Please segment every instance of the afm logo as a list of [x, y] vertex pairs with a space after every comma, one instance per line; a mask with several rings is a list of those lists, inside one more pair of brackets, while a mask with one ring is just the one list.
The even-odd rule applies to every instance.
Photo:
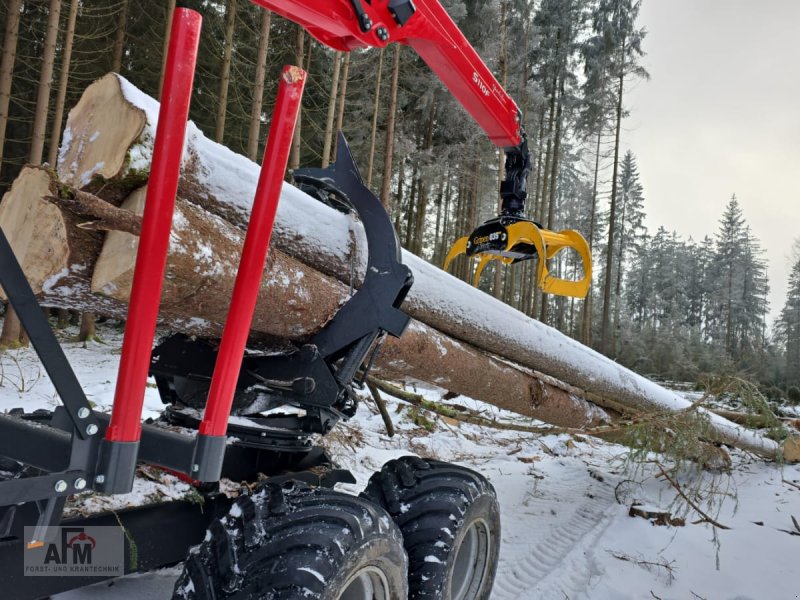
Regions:
[[61, 530], [61, 536], [60, 544], [53, 543], [47, 544], [46, 552], [44, 561], [45, 565], [52, 564], [64, 565], [65, 564], [71, 564], [92, 565], [92, 554], [97, 545], [95, 538], [87, 534], [83, 527], [70, 528], [64, 526]]
[[[47, 528], [43, 541], [30, 544], [24, 551], [24, 574], [32, 576], [93, 576], [112, 577], [124, 575], [124, 533], [120, 527], [106, 526], [61, 526]], [[34, 539], [34, 527], [25, 527], [26, 540]]]

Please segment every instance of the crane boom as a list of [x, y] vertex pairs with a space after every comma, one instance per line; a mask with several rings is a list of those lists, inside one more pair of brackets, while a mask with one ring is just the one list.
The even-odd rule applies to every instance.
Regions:
[[501, 148], [516, 149], [523, 143], [523, 134], [517, 105], [496, 79], [455, 23], [437, 0], [252, 0], [253, 2], [303, 26], [310, 34], [327, 46], [344, 51], [368, 47], [384, 47], [393, 41], [412, 47], [429, 66], [495, 144]]
[[[575, 231], [550, 232], [524, 216], [527, 180], [532, 165], [526, 136], [517, 105], [500, 84], [438, 0], [250, 0], [298, 24], [322, 43], [337, 50], [346, 51], [369, 47], [383, 47], [393, 42], [408, 45], [414, 49], [485, 132], [491, 141], [505, 151], [505, 177], [500, 186], [501, 208], [500, 215], [477, 228], [471, 235], [457, 240], [445, 262], [444, 269], [460, 254], [481, 259], [475, 277], [476, 286], [485, 265], [491, 260], [499, 260], [508, 265], [538, 257], [537, 283], [545, 292], [584, 298], [591, 281], [591, 254], [587, 242]], [[566, 247], [577, 251], [583, 264], [584, 277], [578, 281], [563, 280], [549, 273], [546, 262]]]

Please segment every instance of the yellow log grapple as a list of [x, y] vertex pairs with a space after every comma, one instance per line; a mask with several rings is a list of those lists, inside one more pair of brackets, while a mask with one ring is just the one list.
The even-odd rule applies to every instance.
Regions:
[[[574, 230], [553, 231], [543, 228], [537, 223], [518, 216], [502, 215], [484, 223], [467, 236], [459, 238], [451, 248], [445, 260], [443, 267], [446, 271], [454, 259], [463, 254], [479, 261], [472, 284], [478, 286], [482, 272], [489, 261], [496, 260], [508, 265], [538, 257], [537, 276], [537, 284], [545, 293], [582, 298], [586, 296], [592, 279], [592, 264], [590, 248], [581, 234]], [[583, 278], [576, 280], [568, 280], [557, 277], [549, 271], [547, 261], [555, 257], [558, 253], [567, 248], [573, 249], [581, 258], [583, 269]]]

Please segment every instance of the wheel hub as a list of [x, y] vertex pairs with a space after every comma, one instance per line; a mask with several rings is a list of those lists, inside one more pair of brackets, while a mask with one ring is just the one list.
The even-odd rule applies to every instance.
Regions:
[[390, 596], [390, 592], [388, 582], [385, 576], [381, 570], [373, 566], [369, 566], [361, 569], [355, 573], [345, 585], [343, 590], [336, 600], [389, 600]]
[[455, 557], [450, 587], [450, 596], [452, 600], [474, 600], [481, 590], [489, 562], [489, 556], [491, 545], [491, 539], [489, 526], [483, 519], [479, 519], [469, 525], [462, 538], [457, 548], [454, 549]]

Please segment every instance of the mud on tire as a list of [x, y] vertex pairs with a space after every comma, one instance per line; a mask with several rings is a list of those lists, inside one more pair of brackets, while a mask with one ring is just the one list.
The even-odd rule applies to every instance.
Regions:
[[500, 541], [499, 509], [494, 489], [484, 477], [470, 469], [442, 462], [409, 456], [387, 462], [380, 471], [372, 476], [362, 496], [386, 509], [400, 528], [409, 560], [409, 600], [489, 600], [496, 573]]
[[191, 550], [181, 575], [176, 583], [173, 599], [200, 600], [222, 599], [275, 600], [405, 600], [407, 596], [407, 563], [400, 532], [384, 510], [360, 498], [322, 488], [312, 488], [297, 481], [282, 485], [267, 483], [255, 494], [237, 499], [227, 516], [212, 523], [202, 544]]

